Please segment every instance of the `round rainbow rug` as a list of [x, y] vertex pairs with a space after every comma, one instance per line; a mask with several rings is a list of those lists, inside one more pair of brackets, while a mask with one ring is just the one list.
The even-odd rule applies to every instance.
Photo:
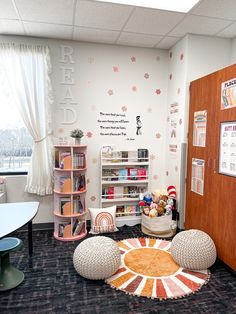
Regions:
[[183, 297], [200, 289], [203, 285], [207, 283], [211, 273], [208, 270], [192, 271], [181, 267], [175, 263], [169, 250], [170, 250], [171, 242], [166, 240], [143, 238], [132, 238], [117, 242], [121, 252], [121, 264], [117, 272], [105, 281], [112, 287], [133, 295], [162, 299]]

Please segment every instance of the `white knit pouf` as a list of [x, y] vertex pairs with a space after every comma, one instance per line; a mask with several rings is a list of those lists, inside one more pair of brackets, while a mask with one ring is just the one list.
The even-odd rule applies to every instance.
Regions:
[[202, 231], [194, 229], [190, 229], [192, 230], [183, 231], [179, 233], [174, 237], [172, 241], [170, 250], [173, 258], [175, 262], [184, 268], [187, 268], [193, 270], [203, 270], [208, 268], [213, 265], [216, 259], [217, 254], [216, 253], [216, 248], [214, 243], [210, 236], [206, 233]]
[[120, 251], [116, 242], [108, 237], [100, 236], [95, 236], [97, 237], [88, 238], [78, 245], [74, 252], [73, 259], [73, 263], [76, 270], [80, 275], [88, 279], [98, 280], [107, 278], [113, 275], [118, 269], [120, 265], [121, 260], [121, 256]]

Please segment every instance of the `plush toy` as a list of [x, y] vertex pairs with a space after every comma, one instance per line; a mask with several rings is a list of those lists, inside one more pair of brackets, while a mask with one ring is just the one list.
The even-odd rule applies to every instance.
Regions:
[[169, 186], [167, 189], [168, 194], [168, 198], [171, 198], [176, 199], [176, 190], [175, 186]]
[[158, 209], [156, 208], [158, 207], [156, 203], [152, 202], [150, 205], [150, 210], [154, 209]]
[[145, 215], [149, 216], [150, 210], [150, 208], [148, 207], [144, 207], [143, 212]]
[[160, 190], [156, 189], [158, 190], [154, 190], [152, 193], [152, 196], [153, 202], [158, 203], [161, 193]]
[[158, 214], [157, 209], [153, 208], [154, 209], [151, 209], [149, 213], [149, 217], [152, 218], [157, 217]]
[[143, 197], [143, 201], [145, 201], [149, 206], [151, 204], [152, 200], [152, 195], [149, 193], [145, 193]]
[[164, 214], [166, 203], [162, 200], [161, 199], [158, 203], [157, 209], [158, 215], [158, 216], [162, 216]]

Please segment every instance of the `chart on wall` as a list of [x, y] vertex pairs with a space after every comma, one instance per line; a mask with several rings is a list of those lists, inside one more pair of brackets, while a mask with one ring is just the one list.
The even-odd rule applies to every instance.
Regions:
[[170, 119], [169, 117], [170, 128], [169, 147], [169, 152], [171, 157], [176, 158], [177, 158], [177, 151], [178, 147], [177, 140], [177, 131], [178, 121], [179, 105], [177, 102], [173, 102], [170, 106]]
[[193, 146], [205, 147], [206, 145], [206, 131], [207, 115], [207, 111], [205, 110], [202, 111], [194, 112], [194, 116], [193, 135]]
[[192, 158], [192, 167], [191, 186], [191, 191], [201, 195], [204, 195], [204, 175], [205, 161], [201, 159]]
[[236, 106], [236, 78], [235, 78], [228, 81], [222, 83], [221, 88], [221, 110], [228, 109], [229, 109]]
[[221, 123], [220, 138], [219, 163], [219, 173], [228, 175], [232, 176], [236, 176], [236, 121], [232, 122], [225, 122]]

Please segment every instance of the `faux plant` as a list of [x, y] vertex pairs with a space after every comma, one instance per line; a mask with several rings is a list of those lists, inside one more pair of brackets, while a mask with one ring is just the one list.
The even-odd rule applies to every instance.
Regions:
[[70, 136], [73, 138], [82, 138], [84, 135], [82, 130], [78, 129], [75, 129], [71, 131]]

